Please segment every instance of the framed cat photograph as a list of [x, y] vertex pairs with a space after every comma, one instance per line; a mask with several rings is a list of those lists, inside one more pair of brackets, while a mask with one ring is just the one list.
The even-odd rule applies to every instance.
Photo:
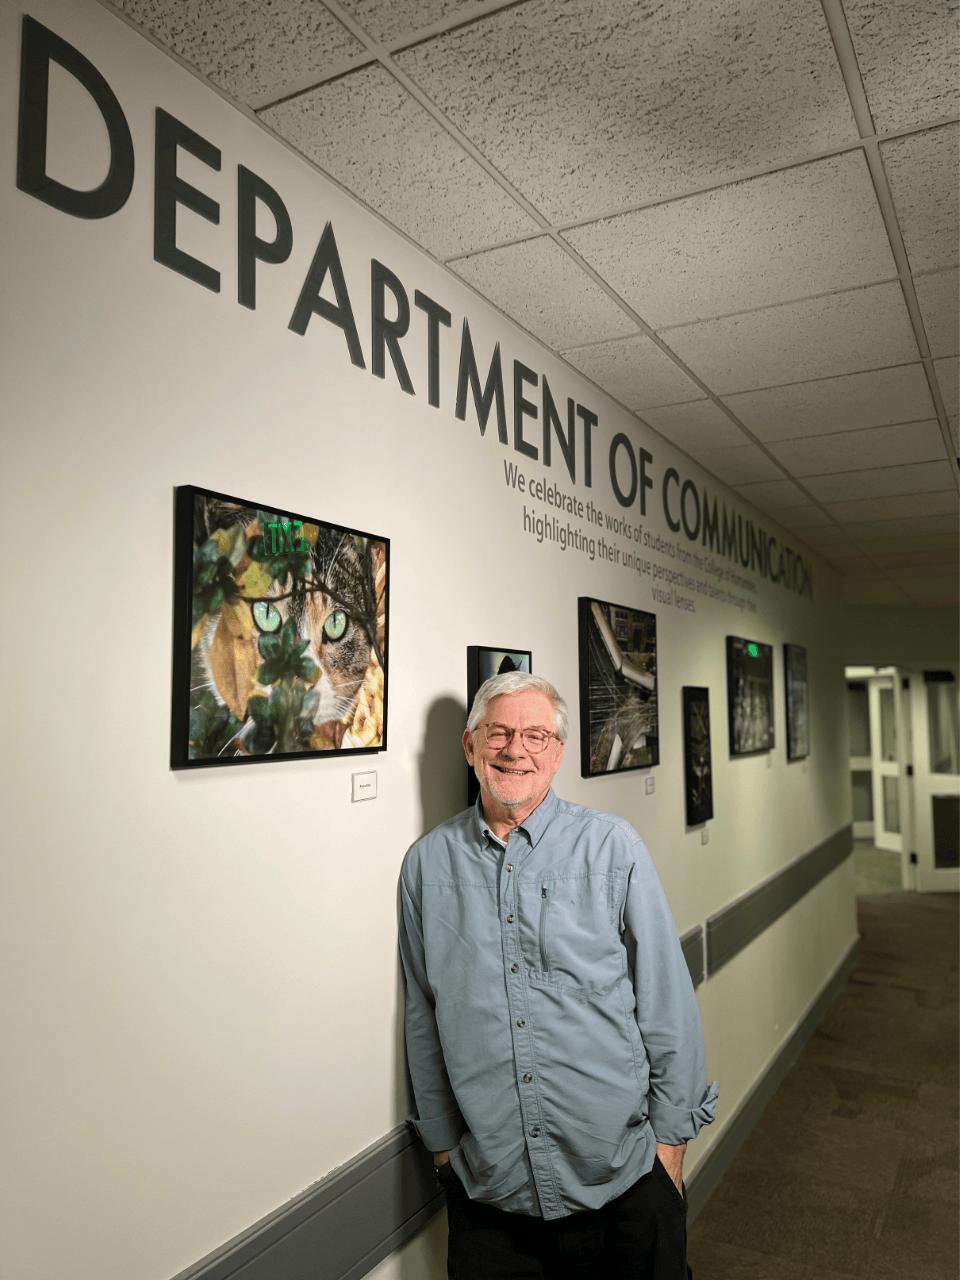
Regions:
[[713, 818], [712, 773], [709, 710], [709, 690], [704, 687], [683, 686], [682, 691], [686, 823], [689, 828], [700, 825]]
[[787, 731], [786, 736], [787, 760], [793, 761], [805, 758], [809, 755], [807, 660], [806, 648], [785, 642], [784, 647], [785, 695]]
[[655, 614], [582, 596], [578, 602], [580, 683], [581, 773], [584, 778], [659, 765], [656, 618]]
[[[527, 650], [481, 646], [467, 646], [467, 709], [468, 715], [479, 687], [491, 676], [511, 671], [532, 672], [532, 652]], [[473, 769], [468, 767], [468, 803], [473, 806], [479, 793], [479, 786]]]
[[171, 767], [176, 769], [379, 752], [387, 746], [387, 673], [390, 540], [257, 501], [250, 501], [189, 485], [176, 487]]

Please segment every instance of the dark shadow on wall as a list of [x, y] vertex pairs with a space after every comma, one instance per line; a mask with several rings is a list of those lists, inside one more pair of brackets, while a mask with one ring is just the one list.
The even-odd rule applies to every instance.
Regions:
[[[440, 698], [428, 709], [418, 761], [421, 816], [421, 834], [427, 833], [439, 824], [462, 810], [467, 805], [467, 767], [461, 743], [467, 715], [465, 704], [453, 698]], [[412, 1090], [405, 1056], [403, 1030], [403, 995], [398, 956], [397, 969], [397, 1006], [395, 1096], [398, 1122], [402, 1122], [412, 1109]], [[397, 884], [397, 917], [399, 926], [400, 910], [400, 888]]]
[[456, 699], [447, 697], [436, 700], [428, 710], [419, 760], [421, 813], [421, 829], [424, 834], [467, 806], [467, 767], [461, 743], [467, 716], [465, 704]]
[[[453, 698], [440, 698], [428, 709], [418, 763], [421, 816], [421, 833], [425, 834], [467, 806], [467, 767], [461, 744], [467, 713], [465, 704]], [[401, 1280], [441, 1280], [446, 1274], [446, 1214], [440, 1199], [437, 1214], [410, 1239], [401, 1259]], [[400, 1124], [413, 1108], [411, 1083], [405, 1055], [403, 1027], [403, 991], [398, 958], [397, 979], [397, 1019], [395, 1045], [395, 1101], [397, 1118]], [[423, 1147], [417, 1144], [418, 1159], [427, 1170], [433, 1161]], [[397, 893], [397, 911], [399, 923], [400, 906], [399, 883]]]

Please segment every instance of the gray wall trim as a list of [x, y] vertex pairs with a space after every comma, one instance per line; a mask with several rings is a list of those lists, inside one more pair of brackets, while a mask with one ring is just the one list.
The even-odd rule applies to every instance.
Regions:
[[432, 1161], [413, 1131], [403, 1124], [325, 1178], [215, 1252], [176, 1276], [178, 1280], [358, 1280], [414, 1233], [442, 1206], [443, 1196], [432, 1172]]
[[681, 935], [680, 941], [685, 961], [689, 970], [694, 988], [701, 984], [705, 975], [704, 948], [704, 931], [702, 925], [697, 925]]
[[849, 856], [853, 848], [852, 825], [848, 825], [706, 921], [707, 973], [712, 975], [757, 937]]
[[826, 985], [810, 1007], [793, 1033], [727, 1123], [721, 1135], [685, 1183], [688, 1197], [688, 1226], [704, 1206], [748, 1135], [846, 983], [848, 976], [858, 965], [860, 940], [858, 936], [851, 945]]
[[[418, 1230], [441, 1208], [444, 1199], [433, 1176], [430, 1157], [409, 1126], [400, 1125], [354, 1158], [219, 1249], [176, 1276], [173, 1280], [359, 1280]], [[687, 931], [679, 940], [695, 987], [752, 940], [851, 853], [853, 830], [848, 826], [710, 920]], [[748, 1133], [840, 989], [856, 958], [856, 943], [790, 1039], [741, 1106], [689, 1181], [690, 1220], [706, 1201]]]

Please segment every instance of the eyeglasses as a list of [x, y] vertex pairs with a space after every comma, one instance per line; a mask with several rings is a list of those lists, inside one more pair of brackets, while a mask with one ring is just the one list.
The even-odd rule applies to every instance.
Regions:
[[508, 728], [502, 725], [479, 726], [484, 729], [488, 746], [498, 750], [507, 746], [518, 733], [524, 748], [531, 755], [542, 753], [549, 744], [550, 740], [557, 737], [555, 733], [536, 728], [524, 729], [519, 731]]

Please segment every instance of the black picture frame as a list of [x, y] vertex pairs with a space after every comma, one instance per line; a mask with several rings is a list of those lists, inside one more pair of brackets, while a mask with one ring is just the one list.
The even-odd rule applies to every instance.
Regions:
[[686, 823], [689, 828], [701, 825], [713, 817], [712, 767], [709, 704], [709, 688], [683, 685], [682, 690], [685, 796]]
[[578, 598], [579, 678], [581, 744], [581, 775], [586, 778], [651, 767], [659, 764], [659, 713], [657, 671], [656, 614], [627, 605], [619, 605], [589, 597]]
[[[532, 651], [516, 648], [489, 646], [467, 646], [467, 711], [468, 717], [479, 688], [490, 676], [511, 670], [532, 672]], [[480, 789], [473, 769], [467, 766], [467, 786], [468, 804], [473, 805], [476, 801]]]
[[183, 485], [175, 489], [173, 649], [170, 763], [173, 770], [378, 753], [387, 747], [390, 542], [387, 538], [287, 510], [265, 501], [254, 502], [197, 486]]
[[775, 744], [773, 677], [773, 649], [771, 645], [735, 636], [727, 636], [727, 694], [730, 755], [734, 757], [758, 754], [771, 750]]
[[783, 647], [784, 657], [785, 706], [786, 724], [786, 748], [788, 762], [803, 759], [810, 755], [809, 738], [809, 707], [807, 673], [807, 652], [805, 647], [785, 642]]

